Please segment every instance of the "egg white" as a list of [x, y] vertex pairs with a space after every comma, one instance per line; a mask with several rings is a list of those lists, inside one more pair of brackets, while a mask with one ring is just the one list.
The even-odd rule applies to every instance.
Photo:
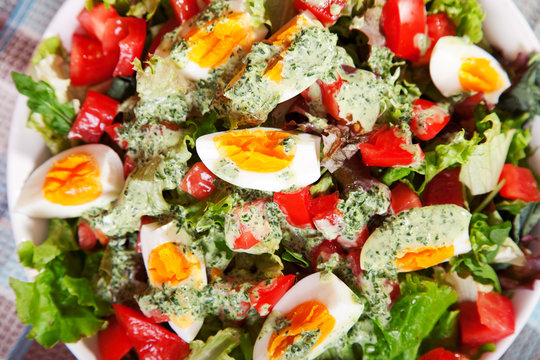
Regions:
[[[444, 204], [414, 208], [397, 214], [389, 224], [377, 228], [369, 237], [363, 247], [360, 257], [361, 268], [367, 271], [389, 269], [393, 269], [399, 272], [407, 271], [397, 267], [395, 260], [409, 252], [424, 248], [437, 248], [454, 245], [454, 256], [469, 252], [471, 248], [468, 230], [471, 214], [463, 208], [452, 204]], [[405, 231], [410, 233], [409, 237], [399, 235]]]
[[434, 84], [441, 93], [446, 97], [464, 92], [460, 83], [458, 75], [460, 69], [465, 58], [482, 58], [488, 60], [491, 66], [497, 73], [504, 86], [494, 91], [483, 94], [487, 101], [494, 104], [498, 102], [499, 97], [511, 84], [507, 74], [495, 58], [488, 52], [460, 37], [447, 36], [439, 39], [434, 48], [430, 60], [430, 75]]
[[[266, 191], [279, 191], [293, 187], [304, 187], [317, 181], [320, 176], [320, 138], [314, 135], [302, 133], [286, 132], [297, 137], [295, 157], [289, 166], [282, 170], [270, 173], [260, 173], [242, 170], [237, 168], [231, 161], [221, 156], [213, 141], [215, 137], [224, 132], [219, 132], [199, 137], [196, 142], [196, 150], [201, 160], [206, 166], [210, 170], [217, 176], [223, 180], [240, 187]], [[219, 163], [222, 161], [227, 161], [238, 171], [224, 171]], [[280, 131], [276, 129], [259, 127], [248, 130], [253, 131], [259, 130]]]
[[[15, 207], [16, 211], [32, 217], [43, 218], [65, 218], [78, 217], [91, 208], [103, 208], [118, 197], [122, 190], [124, 184], [123, 167], [122, 161], [116, 152], [106, 145], [98, 144], [89, 144], [71, 148], [60, 153], [50, 158], [36, 169], [29, 177], [23, 187]], [[44, 198], [43, 189], [43, 185], [47, 175], [52, 166], [58, 161], [74, 153], [88, 153], [94, 157], [98, 165], [100, 173], [100, 181], [102, 188], [102, 194], [96, 199], [84, 204], [76, 205], [63, 205], [52, 202]]]
[[[161, 245], [170, 242], [185, 246], [191, 242], [191, 237], [182, 229], [178, 229], [173, 220], [165, 225], [161, 225], [156, 222], [142, 225], [139, 233], [141, 245], [141, 250], [145, 267], [148, 273], [148, 260], [152, 250]], [[168, 321], [171, 327], [185, 342], [191, 342], [196, 336], [203, 324], [203, 320], [195, 320], [187, 326], [181, 326], [173, 321]], [[204, 287], [207, 283], [207, 279], [204, 259], [200, 254], [194, 253], [200, 265], [201, 275], [201, 279], [187, 279], [183, 281], [188, 281], [198, 288]]]
[[328, 346], [333, 344], [351, 328], [363, 312], [365, 306], [357, 301], [358, 299], [348, 286], [340, 280], [337, 276], [330, 272], [326, 273], [317, 272], [302, 279], [290, 289], [286, 293], [274, 307], [264, 324], [254, 345], [253, 360], [264, 360], [269, 359], [268, 350], [268, 345], [274, 329], [276, 318], [289, 312], [302, 303], [312, 300], [317, 300], [326, 306], [329, 312], [335, 318], [335, 326], [325, 339], [317, 346], [313, 348], [309, 355], [308, 359], [313, 359], [325, 351]]

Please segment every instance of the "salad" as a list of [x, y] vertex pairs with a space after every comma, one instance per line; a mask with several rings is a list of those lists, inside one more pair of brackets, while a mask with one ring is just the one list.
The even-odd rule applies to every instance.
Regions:
[[39, 270], [33, 282], [9, 281], [17, 296], [16, 310], [23, 323], [32, 325], [29, 336], [48, 348], [60, 341], [69, 343], [97, 334], [100, 359], [474, 359], [494, 349], [494, 343], [514, 333], [515, 311], [509, 297], [516, 288], [531, 287], [540, 276], [538, 242], [530, 233], [540, 218], [540, 195], [537, 182], [526, 161], [533, 153], [529, 123], [540, 111], [540, 54], [521, 54], [509, 61], [487, 42], [482, 31], [483, 12], [477, 0], [293, 0], [179, 0], [171, 1], [89, 1], [76, 18], [81, 28], [73, 34], [70, 53], [56, 36], [42, 41], [26, 74], [12, 73], [17, 90], [28, 98], [28, 126], [41, 134], [53, 155], [28, 177], [14, 208], [29, 217], [49, 219], [48, 238], [40, 245], [22, 242], [17, 250], [22, 265]]

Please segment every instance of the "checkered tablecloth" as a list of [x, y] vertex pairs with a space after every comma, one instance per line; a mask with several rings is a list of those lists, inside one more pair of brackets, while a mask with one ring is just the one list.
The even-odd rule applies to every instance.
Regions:
[[[62, 0], [0, 0], [0, 130], [0, 181], [0, 359], [38, 359], [42, 360], [53, 359], [74, 359], [71, 354], [64, 345], [60, 344], [49, 350], [44, 350], [34, 342], [26, 340], [27, 327], [19, 322], [14, 310], [14, 295], [8, 284], [9, 276], [25, 279], [23, 268], [18, 264], [13, 236], [10, 227], [7, 205], [6, 184], [6, 168], [8, 132], [15, 100], [17, 94], [10, 77], [11, 71], [23, 72], [48, 23], [61, 4]], [[504, 360], [540, 360], [540, 304], [516, 341], [503, 357]], [[537, 36], [540, 37], [540, 0], [515, 0], [533, 27]]]

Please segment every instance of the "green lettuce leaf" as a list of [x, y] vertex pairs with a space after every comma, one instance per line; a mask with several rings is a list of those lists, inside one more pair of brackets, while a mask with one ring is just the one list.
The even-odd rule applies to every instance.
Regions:
[[535, 225], [540, 221], [540, 202], [529, 202], [522, 208], [513, 221], [512, 236], [515, 241], [519, 242], [523, 236], [530, 234]]
[[16, 307], [17, 313], [22, 322], [32, 326], [28, 336], [36, 340], [45, 347], [52, 347], [59, 341], [67, 343], [75, 342], [82, 338], [93, 335], [103, 326], [104, 322], [102, 318], [112, 313], [112, 306], [95, 294], [92, 278], [95, 274], [95, 268], [102, 254], [98, 253], [90, 255], [78, 249], [75, 243], [74, 234], [69, 223], [65, 220], [57, 219], [51, 219], [49, 227], [49, 236], [43, 244], [36, 246], [27, 241], [19, 246], [20, 261], [26, 266], [41, 270], [33, 282], [24, 282], [10, 277], [10, 285], [16, 294]]
[[228, 355], [232, 350], [240, 344], [243, 332], [237, 328], [231, 328], [229, 327], [218, 331], [215, 335], [210, 337], [204, 342], [200, 340], [196, 340], [190, 343], [190, 353], [187, 360], [233, 360], [233, 358]]
[[420, 353], [424, 353], [432, 349], [439, 347], [443, 347], [449, 350], [457, 348], [459, 339], [458, 326], [458, 319], [459, 311], [457, 310], [445, 312], [441, 317], [429, 335], [422, 343]]
[[482, 22], [484, 18], [484, 14], [480, 5], [477, 0], [430, 0], [425, 1], [429, 14], [438, 13], [446, 13], [456, 26], [457, 34], [459, 36], [468, 36], [473, 43], [477, 43], [482, 40], [483, 36], [482, 27]]

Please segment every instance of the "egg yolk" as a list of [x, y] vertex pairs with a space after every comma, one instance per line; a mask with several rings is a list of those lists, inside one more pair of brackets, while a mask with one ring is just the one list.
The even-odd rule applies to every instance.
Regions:
[[482, 58], [465, 58], [463, 61], [460, 69], [458, 75], [461, 86], [463, 90], [469, 92], [471, 91], [485, 93], [490, 93], [500, 89], [503, 85], [503, 83], [495, 69], [491, 65], [489, 60]]
[[190, 49], [188, 58], [203, 68], [214, 68], [226, 62], [238, 46], [249, 47], [254, 40], [254, 36], [252, 30], [249, 15], [245, 13], [235, 13], [230, 16], [214, 20], [209, 22], [202, 27], [191, 31], [186, 37]]
[[270, 130], [238, 130], [228, 132], [215, 136], [214, 143], [220, 155], [232, 161], [239, 169], [259, 173], [269, 173], [279, 171], [291, 164], [295, 154], [295, 148], [289, 149], [283, 145], [285, 139], [292, 136], [286, 132]]
[[433, 247], [423, 247], [418, 249], [407, 251], [403, 256], [396, 258], [396, 266], [404, 271], [413, 271], [430, 267], [440, 263], [448, 259], [454, 255], [454, 245], [444, 246], [435, 248]]
[[164, 284], [171, 286], [175, 286], [190, 277], [193, 269], [201, 268], [195, 255], [187, 249], [181, 249], [172, 242], [170, 242], [160, 245], [153, 249], [148, 258], [148, 273], [150, 282], [155, 288]]
[[293, 344], [300, 337], [302, 333], [319, 329], [319, 337], [313, 348], [319, 345], [325, 339], [335, 326], [335, 318], [329, 312], [326, 306], [322, 303], [316, 300], [312, 300], [300, 304], [285, 315], [286, 320], [289, 325], [277, 332], [273, 333], [269, 342], [267, 350], [269, 355], [270, 360], [280, 359], [284, 354], [289, 346]]
[[100, 179], [100, 169], [97, 161], [90, 153], [73, 153], [55, 162], [46, 175], [43, 185], [43, 190], [44, 198], [52, 203], [69, 206], [79, 205], [88, 203], [98, 198], [102, 193], [102, 185]]
[[265, 77], [275, 82], [280, 82], [283, 78], [282, 74], [283, 68], [283, 63], [282, 59], [284, 53], [289, 47], [296, 34], [304, 27], [311, 24], [310, 20], [303, 15], [298, 15], [292, 19], [277, 32], [268, 39], [267, 42], [280, 47], [284, 48], [280, 55], [272, 62], [268, 64], [264, 77]]

